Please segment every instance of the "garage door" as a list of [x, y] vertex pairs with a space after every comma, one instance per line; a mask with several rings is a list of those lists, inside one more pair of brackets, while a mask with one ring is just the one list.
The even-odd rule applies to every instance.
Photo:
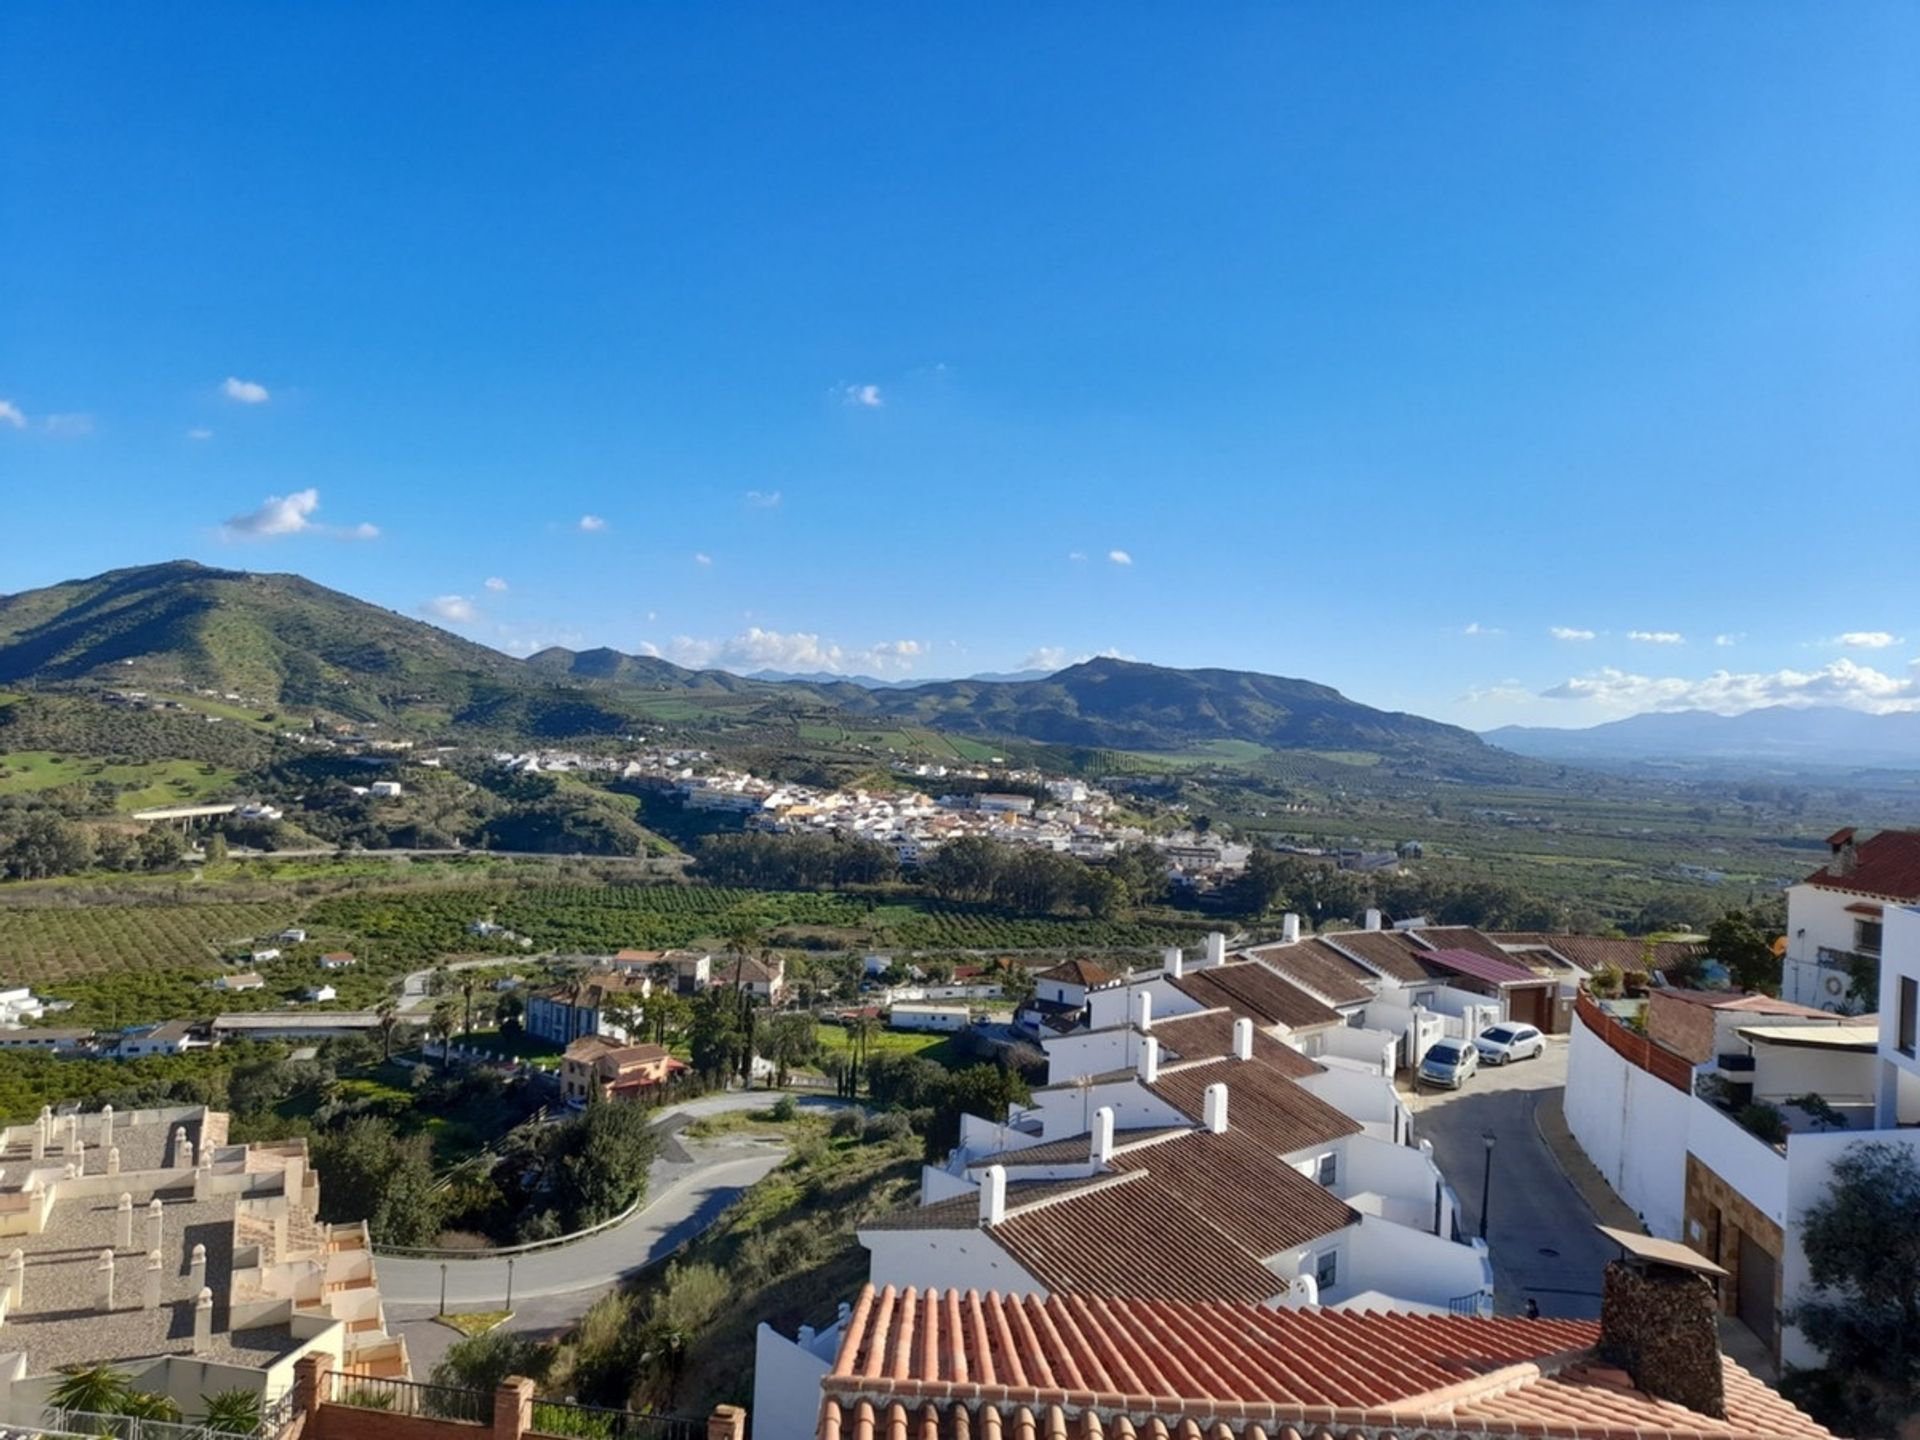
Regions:
[[1550, 992], [1546, 987], [1529, 987], [1509, 990], [1508, 1018], [1516, 1022], [1530, 1024], [1544, 1031], [1550, 1030], [1549, 1019], [1544, 1002]]
[[1740, 1319], [1771, 1349], [1775, 1342], [1775, 1305], [1776, 1263], [1774, 1257], [1743, 1231], [1740, 1235], [1737, 1310]]

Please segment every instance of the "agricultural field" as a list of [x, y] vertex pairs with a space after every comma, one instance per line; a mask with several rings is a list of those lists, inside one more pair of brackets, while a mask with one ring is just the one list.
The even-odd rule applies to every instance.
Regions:
[[46, 751], [19, 751], [0, 756], [0, 796], [24, 795], [72, 784], [111, 786], [117, 793], [114, 806], [123, 811], [168, 805], [190, 804], [230, 795], [239, 775], [238, 770], [184, 760], [119, 763]]
[[63, 981], [110, 974], [187, 969], [208, 978], [224, 969], [223, 958], [244, 953], [254, 937], [270, 934], [293, 922], [298, 903], [284, 902], [62, 906], [0, 906], [0, 979], [12, 984], [54, 985]]

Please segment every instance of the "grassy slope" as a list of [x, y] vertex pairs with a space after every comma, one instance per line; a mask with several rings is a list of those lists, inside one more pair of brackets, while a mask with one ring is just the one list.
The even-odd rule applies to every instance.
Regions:
[[28, 794], [74, 783], [109, 784], [120, 790], [114, 804], [123, 811], [166, 805], [188, 804], [230, 794], [240, 774], [237, 770], [182, 759], [130, 764], [116, 764], [92, 758], [69, 756], [50, 751], [20, 751], [0, 755], [0, 796]]

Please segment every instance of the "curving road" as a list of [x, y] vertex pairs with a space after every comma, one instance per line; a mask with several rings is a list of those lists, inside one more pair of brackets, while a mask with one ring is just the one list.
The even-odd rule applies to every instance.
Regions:
[[[545, 1335], [569, 1328], [604, 1294], [708, 1228], [749, 1187], [782, 1163], [787, 1147], [763, 1139], [739, 1138], [702, 1142], [670, 1138], [650, 1172], [649, 1203], [623, 1223], [574, 1244], [512, 1257], [513, 1331]], [[406, 1336], [417, 1378], [424, 1378], [457, 1334], [433, 1320], [439, 1309], [443, 1262], [378, 1256], [379, 1285], [392, 1328]], [[509, 1272], [504, 1258], [445, 1261], [446, 1309], [451, 1312], [503, 1309]], [[761, 1091], [710, 1096], [668, 1109], [656, 1120], [654, 1129], [671, 1138], [686, 1121], [727, 1111], [766, 1108], [777, 1096]], [[825, 1097], [806, 1097], [797, 1102], [808, 1109], [829, 1110], [842, 1103]]]

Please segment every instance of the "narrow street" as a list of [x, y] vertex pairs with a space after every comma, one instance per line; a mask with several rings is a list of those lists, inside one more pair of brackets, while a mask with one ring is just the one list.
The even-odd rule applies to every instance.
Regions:
[[[1541, 1104], [1557, 1104], [1566, 1081], [1567, 1047], [1563, 1038], [1552, 1037], [1542, 1057], [1501, 1067], [1484, 1067], [1454, 1093], [1424, 1088], [1411, 1102], [1416, 1136], [1431, 1140], [1441, 1169], [1460, 1197], [1463, 1229], [1477, 1235], [1485, 1212], [1495, 1274], [1497, 1311], [1518, 1314], [1530, 1296], [1548, 1317], [1589, 1318], [1598, 1317], [1602, 1268], [1619, 1250], [1595, 1231], [1596, 1215], [1558, 1166], [1535, 1121]], [[1488, 1168], [1485, 1134], [1493, 1135], [1490, 1212], [1483, 1180]]]

